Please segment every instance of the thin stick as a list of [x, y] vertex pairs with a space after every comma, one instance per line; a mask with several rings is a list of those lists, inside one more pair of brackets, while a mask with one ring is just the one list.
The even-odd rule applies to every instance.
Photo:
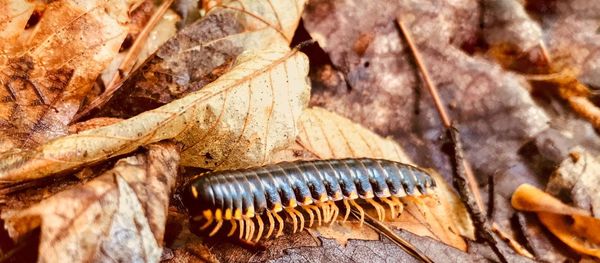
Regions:
[[497, 239], [493, 234], [491, 230], [491, 225], [483, 214], [484, 209], [481, 197], [474, 174], [469, 164], [463, 157], [463, 153], [461, 141], [458, 131], [453, 125], [443, 105], [436, 88], [430, 78], [426, 67], [425, 67], [421, 56], [417, 49], [409, 30], [406, 27], [401, 19], [397, 17], [397, 23], [413, 55], [417, 65], [425, 81], [426, 86], [433, 99], [436, 108], [439, 114], [446, 131], [446, 136], [454, 146], [449, 155], [452, 163], [454, 183], [472, 219], [478, 235], [479, 239], [487, 243], [497, 256], [501, 262], [508, 262], [506, 257], [498, 245]]
[[433, 99], [436, 108], [445, 127], [447, 128], [451, 126], [451, 121], [443, 105], [438, 92], [433, 83], [423, 62], [423, 60], [415, 45], [412, 37], [404, 24], [401, 19], [397, 19], [397, 22], [405, 38], [407, 43], [413, 54], [416, 63], [418, 67], [421, 72], [426, 84], [426, 87], [431, 95]]
[[552, 59], [549, 53], [545, 44], [542, 40], [540, 40], [539, 45], [540, 48], [542, 53], [543, 57], [548, 65], [550, 65], [552, 61]]
[[[426, 87], [433, 99], [436, 109], [439, 114], [443, 124], [446, 129], [450, 129], [452, 126], [452, 122], [443, 104], [436, 87], [433, 83], [429, 75], [429, 73], [423, 62], [421, 55], [414, 43], [412, 36], [402, 20], [398, 18], [397, 22], [414, 57], [416, 63], [425, 81]], [[480, 210], [484, 209], [480, 192], [479, 192], [473, 171], [468, 163], [464, 162], [465, 171], [471, 190], [475, 197], [475, 200]]]
[[[403, 238], [395, 233], [385, 225], [380, 222], [369, 215], [365, 213], [364, 218], [365, 223], [373, 229], [382, 235], [386, 237], [396, 244], [409, 254], [415, 258], [424, 262], [429, 263], [433, 263], [433, 261], [417, 248], [408, 241]], [[359, 212], [354, 208], [350, 211], [354, 217], [358, 219], [360, 218]]]
[[139, 56], [150, 33], [161, 19], [174, 0], [165, 0], [148, 21], [130, 48], [129, 51], [103, 93], [87, 105], [88, 106], [74, 116], [72, 122], [75, 122], [88, 114], [93, 110], [101, 106], [108, 101], [117, 90], [122, 86], [123, 80], [127, 78], [132, 71]]

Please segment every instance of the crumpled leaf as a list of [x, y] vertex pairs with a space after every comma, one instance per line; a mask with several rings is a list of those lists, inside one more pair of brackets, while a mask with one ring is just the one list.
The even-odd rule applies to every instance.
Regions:
[[352, 157], [358, 157], [383, 158], [395, 161], [407, 163], [412, 163], [409, 158], [400, 147], [391, 139], [387, 138], [383, 138], [371, 131], [343, 117], [319, 107], [314, 107], [305, 110], [301, 118], [300, 125], [300, 132], [298, 135], [298, 142], [308, 151], [314, 154], [321, 159]]
[[[300, 132], [297, 138], [297, 143], [307, 151], [322, 159], [358, 157], [383, 158], [412, 164], [399, 145], [392, 140], [383, 138], [363, 127], [345, 118], [321, 108], [316, 107], [304, 110], [300, 123]], [[466, 244], [461, 236], [473, 237], [473, 227], [468, 215], [462, 203], [450, 187], [446, 185], [443, 178], [431, 171], [438, 183], [438, 187], [435, 191], [439, 203], [428, 205], [418, 200], [406, 200], [403, 214], [389, 224], [395, 227], [408, 230], [416, 234], [428, 236], [460, 249], [466, 250]], [[342, 244], [346, 243], [348, 239], [353, 239], [372, 236], [360, 228], [357, 232], [351, 224], [342, 224], [333, 231], [327, 225], [316, 229], [324, 236], [337, 239]]]
[[[465, 157], [474, 169], [480, 183], [487, 182], [490, 176], [494, 176], [499, 196], [508, 200], [512, 192], [519, 184], [539, 180], [536, 172], [519, 153], [521, 146], [548, 128], [549, 117], [533, 100], [528, 92], [529, 84], [522, 77], [505, 71], [495, 63], [481, 57], [473, 56], [459, 48], [470, 43], [468, 39], [475, 38], [478, 29], [473, 29], [473, 23], [478, 24], [480, 9], [471, 1], [448, 2], [444, 1], [416, 2], [376, 1], [355, 5], [343, 0], [310, 2], [303, 16], [304, 27], [331, 58], [332, 68], [323, 67], [316, 70], [313, 76], [313, 92], [310, 105], [321, 106], [351, 119], [384, 136], [392, 136], [413, 160], [423, 166], [433, 168], [445, 177], [452, 174], [448, 156], [442, 152], [444, 130], [430, 96], [424, 89], [412, 56], [395, 23], [396, 18], [402, 19], [411, 32], [432, 79], [451, 118], [457, 125], [463, 140]], [[504, 230], [512, 234], [510, 220], [513, 210], [495, 210], [494, 221]], [[360, 42], [362, 34], [374, 34], [363, 52], [355, 52], [355, 43]], [[359, 20], [348, 18], [357, 16], [364, 10], [372, 10], [378, 16], [367, 16]], [[339, 69], [340, 73], [332, 73], [330, 69]], [[454, 30], [463, 34], [454, 37]], [[336, 10], [327, 13], [321, 10]]]
[[257, 52], [250, 52], [238, 58], [237, 63], [230, 71], [203, 89], [157, 109], [145, 112], [132, 118], [99, 128], [85, 131], [56, 139], [31, 151], [18, 152], [13, 155], [0, 156], [0, 181], [14, 181], [40, 178], [47, 175], [62, 172], [130, 152], [141, 146], [167, 139], [172, 139], [183, 145], [180, 165], [196, 166], [215, 169], [223, 169], [263, 164], [272, 151], [286, 147], [290, 144], [297, 133], [297, 124], [301, 111], [306, 105], [310, 88], [306, 82], [308, 63], [306, 56], [297, 50], [280, 49]]
[[160, 257], [170, 193], [175, 183], [179, 158], [177, 146], [171, 142], [148, 145], [148, 152], [118, 160], [113, 169], [82, 185], [71, 188], [48, 198], [26, 209], [2, 211], [2, 216], [11, 237], [17, 240], [34, 229], [40, 227], [41, 231], [38, 262], [79, 262], [86, 261], [157, 262]]
[[[7, 10], [7, 15], [0, 17], [2, 26], [0, 53], [2, 57], [0, 61], [0, 102], [0, 153], [15, 148], [32, 148], [49, 140], [66, 134], [67, 126], [78, 109], [97, 76], [110, 62], [117, 53], [120, 46], [127, 34], [128, 8], [140, 0], [118, 1], [114, 0], [76, 1], [65, 0], [53, 1], [47, 5], [34, 1], [11, 0], [0, 3], [0, 10]], [[38, 23], [32, 28], [26, 30], [25, 25], [37, 4], [36, 12], [43, 13]]]
[[262, 0], [243, 0], [241, 1], [226, 1], [220, 6], [213, 8], [206, 16], [181, 30], [178, 34], [167, 42], [134, 73], [112, 97], [110, 101], [94, 116], [109, 116], [126, 118], [168, 103], [200, 89], [229, 70], [236, 59], [243, 51], [264, 49], [271, 45], [289, 45], [300, 18], [306, 0], [280, 0], [276, 1]]
[[497, 46], [507, 44], [518, 49], [522, 52], [527, 52], [532, 48], [540, 44], [542, 40], [542, 31], [539, 25], [530, 18], [521, 2], [517, 0], [501, 0], [497, 1], [487, 0], [482, 3], [484, 10], [483, 14], [484, 18], [484, 37], [487, 44]]
[[565, 159], [551, 177], [546, 187], [546, 192], [555, 196], [562, 197], [572, 202], [574, 206], [582, 209], [591, 212], [594, 217], [600, 218], [600, 160], [581, 147], [576, 147], [570, 153], [570, 158]]
[[549, 52], [554, 62], [560, 65], [576, 70], [580, 74], [578, 78], [583, 83], [596, 87], [600, 87], [600, 54], [598, 51], [600, 48], [600, 35], [597, 30], [599, 26], [597, 14], [600, 12], [600, 5], [594, 1], [579, 1], [570, 0], [557, 2], [535, 1], [527, 5], [528, 10], [534, 15], [539, 18]]
[[541, 222], [556, 236], [565, 243], [578, 252], [600, 258], [600, 236], [597, 235], [600, 233], [600, 219], [592, 217], [587, 211], [572, 207], [565, 204], [559, 200], [535, 187], [527, 184], [523, 184], [517, 188], [512, 197], [512, 205], [517, 209], [536, 213]]
[[[156, 50], [173, 36], [176, 34], [176, 24], [181, 18], [173, 11], [169, 9], [165, 12], [160, 20], [156, 24], [148, 34], [148, 38], [144, 41], [143, 46], [139, 52], [133, 68], [137, 68], [149, 58]], [[105, 87], [107, 87], [115, 74], [126, 74], [123, 72], [118, 72], [119, 68], [131, 49], [131, 48], [125, 52], [121, 52], [117, 55], [106, 69], [102, 73], [101, 77]]]
[[563, 243], [559, 240], [553, 237], [551, 233], [545, 234], [547, 232], [535, 214], [531, 214], [522, 212], [518, 212], [516, 215], [520, 229], [527, 243], [528, 247], [533, 253], [537, 260], [545, 262], [564, 262], [569, 258], [574, 258], [574, 252], [564, 249], [557, 249], [557, 247], [564, 247]]
[[[312, 247], [292, 248], [287, 250], [285, 255], [272, 260], [272, 262], [294, 262], [298, 261], [315, 262], [420, 262], [409, 255], [398, 247], [397, 245], [386, 239], [380, 241], [350, 240], [346, 246], [341, 248], [336, 244], [334, 240], [323, 238], [320, 246]], [[399, 231], [400, 235], [418, 248], [435, 262], [471, 262], [479, 257], [470, 255], [454, 248], [432, 240], [407, 233]]]
[[482, 3], [483, 8], [483, 26], [482, 35], [486, 43], [489, 47], [486, 53], [493, 58], [504, 67], [522, 72], [534, 73], [538, 71], [540, 65], [548, 63], [550, 59], [542, 37], [543, 32], [539, 24], [531, 18], [525, 9], [522, 2], [515, 0], [502, 0], [496, 1], [492, 0], [488, 1], [487, 0]]

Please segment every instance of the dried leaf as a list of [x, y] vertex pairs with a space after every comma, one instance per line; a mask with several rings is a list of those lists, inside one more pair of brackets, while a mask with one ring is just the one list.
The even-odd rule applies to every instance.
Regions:
[[160, 258], [170, 192], [174, 186], [179, 157], [176, 146], [170, 143], [148, 145], [148, 152], [119, 160], [113, 169], [84, 184], [59, 193], [37, 204], [23, 210], [13, 210], [3, 211], [2, 217], [6, 222], [6, 226], [12, 238], [18, 239], [37, 227], [41, 228], [38, 262], [126, 261], [131, 262], [137, 261], [156, 262]]
[[538, 45], [542, 40], [542, 31], [539, 25], [529, 17], [522, 3], [517, 0], [507, 0], [491, 1], [485, 0], [482, 4], [484, 8], [483, 17], [484, 15], [484, 37], [487, 44], [494, 46], [499, 46], [505, 44], [518, 48], [522, 52], [526, 52]]
[[[390, 139], [385, 139], [357, 124], [336, 114], [321, 108], [315, 107], [304, 111], [300, 123], [300, 131], [297, 141], [307, 151], [323, 159], [357, 157], [383, 158], [408, 163], [412, 163], [397, 143]], [[460, 249], [466, 250], [466, 244], [461, 236], [473, 237], [473, 230], [471, 221], [463, 205], [451, 188], [446, 185], [443, 179], [433, 171], [431, 171], [439, 185], [435, 191], [440, 204], [428, 205], [418, 199], [405, 200], [405, 212], [397, 219], [389, 224], [395, 227], [405, 229], [415, 234], [428, 236]], [[343, 245], [349, 238], [359, 238], [364, 235], [359, 233], [363, 230], [356, 231], [349, 225], [344, 225], [337, 227], [347, 229], [334, 232], [347, 232], [343, 235], [327, 235], [331, 230], [320, 231], [323, 228], [318, 228], [322, 236], [338, 238]], [[357, 236], [351, 236], [356, 233], [360, 234]]]
[[[477, 27], [481, 13], [476, 1], [432, 1], [422, 2], [400, 1], [372, 1], [358, 5], [346, 0], [330, 1], [311, 1], [303, 15], [304, 27], [331, 58], [331, 68], [340, 72], [332, 72], [325, 67], [313, 71], [313, 92], [310, 105], [323, 107], [336, 112], [384, 136], [392, 136], [412, 159], [421, 166], [431, 167], [447, 178], [452, 174], [448, 156], [440, 150], [446, 141], [442, 139], [445, 133], [431, 98], [423, 88], [418, 69], [414, 66], [413, 59], [394, 21], [397, 15], [403, 20], [412, 34], [433, 82], [438, 88], [442, 102], [451, 118], [457, 125], [463, 140], [465, 157], [474, 169], [478, 182], [487, 182], [490, 177], [494, 177], [499, 198], [509, 199], [512, 192], [521, 183], [539, 181], [537, 172], [519, 152], [523, 144], [533, 139], [540, 133], [548, 129], [549, 117], [533, 100], [528, 91], [530, 85], [522, 77], [505, 71], [495, 63], [481, 57], [473, 56], [462, 48], [473, 43], [468, 39], [476, 39]], [[508, 210], [495, 210], [493, 221], [510, 234], [513, 211], [508, 205]], [[360, 36], [370, 32], [374, 35], [362, 55], [355, 51], [355, 43], [365, 40]], [[379, 15], [355, 19], [365, 10]]]
[[314, 107], [304, 111], [300, 123], [300, 132], [298, 136], [299, 143], [307, 150], [322, 159], [352, 157], [360, 157], [383, 158], [400, 162], [411, 163], [410, 159], [399, 146], [392, 139], [386, 138], [382, 138], [373, 132], [343, 117], [319, 107]]
[[536, 259], [545, 262], [565, 262], [568, 258], [572, 258], [574, 257], [573, 253], [567, 253], [571, 251], [563, 249], [556, 249], [564, 247], [561, 241], [553, 237], [551, 233], [548, 233], [535, 214], [531, 214], [520, 212], [516, 214], [520, 229], [528, 245], [528, 247], [533, 253]]
[[276, 1], [264, 0], [242, 0], [240, 1], [228, 1], [212, 9], [205, 17], [186, 27], [166, 43], [128, 79], [96, 116], [109, 116], [127, 118], [170, 102], [200, 89], [229, 70], [236, 59], [243, 51], [264, 49], [271, 45], [289, 45], [300, 18], [306, 0], [280, 0]]
[[268, 160], [269, 154], [275, 150], [286, 147], [290, 144], [297, 133], [297, 122], [308, 99], [309, 86], [306, 82], [308, 63], [306, 56], [296, 50], [290, 51], [285, 49], [250, 52], [238, 58], [237, 63], [229, 72], [203, 89], [164, 106], [112, 125], [86, 131], [56, 139], [31, 151], [23, 151], [10, 155], [0, 156], [0, 181], [16, 181], [40, 178], [55, 173], [62, 172], [133, 151], [140, 146], [168, 139], [172, 139], [183, 145], [180, 164], [217, 169], [223, 169], [261, 164]]
[[578, 252], [600, 258], [600, 238], [597, 233], [600, 233], [600, 219], [592, 217], [587, 211], [571, 207], [563, 203], [559, 200], [544, 192], [528, 184], [523, 184], [517, 188], [512, 198], [512, 205], [517, 209], [536, 213], [541, 222], [555, 235], [565, 243]]
[[[143, 63], [162, 45], [176, 33], [176, 27], [175, 25], [180, 19], [175, 12], [169, 9], [164, 14], [153, 29], [148, 34], [147, 39], [143, 42], [143, 46], [140, 51], [135, 62], [134, 68], [138, 68]], [[118, 72], [120, 66], [123, 61], [128, 55], [129, 49], [128, 51], [119, 53], [102, 73], [101, 77], [105, 87], [107, 87], [115, 74], [125, 74], [125, 72]]]
[[[0, 49], [3, 55], [14, 52], [14, 50], [18, 50], [22, 46], [18, 43], [22, 41], [21, 37], [30, 17], [36, 9], [36, 5], [41, 3], [34, 1], [3, 1], [0, 5]], [[4, 56], [2, 59], [5, 60]]]
[[546, 187], [546, 192], [555, 196], [560, 196], [572, 201], [574, 206], [591, 212], [594, 217], [600, 218], [600, 172], [600, 161], [582, 147], [576, 147], [570, 153], [570, 158], [565, 159], [551, 177]]
[[578, 1], [570, 0], [557, 2], [537, 1], [529, 2], [527, 7], [530, 12], [539, 19], [550, 55], [559, 68], [571, 68], [580, 73], [579, 80], [588, 85], [597, 87], [600, 86], [600, 54], [598, 51], [600, 48], [600, 35], [597, 31], [599, 25], [597, 15], [600, 11], [600, 5], [594, 1]]
[[[26, 30], [23, 21], [27, 21], [32, 13], [35, 1], [12, 0], [0, 2], [0, 10], [9, 10], [8, 15], [1, 17], [0, 24], [8, 24], [2, 32], [0, 70], [0, 102], [0, 153], [13, 148], [32, 148], [49, 140], [66, 134], [68, 125], [98, 75], [110, 62], [117, 53], [127, 33], [128, 12], [130, 6], [140, 0], [119, 1], [115, 0], [75, 1], [64, 0], [51, 2], [43, 7], [41, 19], [32, 29]], [[26, 38], [16, 37], [28, 34]]]

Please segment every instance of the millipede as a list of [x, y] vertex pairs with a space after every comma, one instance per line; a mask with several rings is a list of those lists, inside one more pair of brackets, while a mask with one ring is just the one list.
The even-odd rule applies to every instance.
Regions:
[[[340, 209], [344, 209], [343, 222], [347, 220], [353, 206], [360, 215], [360, 225], [364, 220], [365, 211], [359, 202], [370, 204], [375, 210], [380, 221], [384, 221], [387, 208], [389, 206], [390, 217], [394, 218], [402, 212], [403, 205], [400, 199], [409, 196], [427, 195], [437, 185], [427, 171], [418, 167], [388, 160], [364, 158], [340, 159], [286, 162], [240, 170], [220, 171], [199, 175], [186, 185], [183, 202], [190, 215], [192, 233], [208, 232], [208, 236], [214, 236], [226, 223], [231, 226], [226, 236], [232, 236], [239, 230], [238, 236], [240, 240], [257, 242], [262, 238], [270, 238], [277, 224], [276, 237], [282, 235], [284, 224], [283, 213], [292, 221], [294, 234], [299, 228], [301, 232], [307, 223], [310, 228], [316, 220], [318, 224], [335, 222], [341, 216]], [[265, 221], [268, 221], [268, 230], [265, 229]]]

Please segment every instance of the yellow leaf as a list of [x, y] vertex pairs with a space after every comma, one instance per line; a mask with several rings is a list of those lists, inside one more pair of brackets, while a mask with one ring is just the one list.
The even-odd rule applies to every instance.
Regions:
[[169, 195], [175, 183], [178, 159], [177, 147], [171, 143], [161, 143], [148, 146], [148, 152], [119, 160], [112, 169], [85, 184], [68, 189], [23, 210], [4, 210], [2, 216], [11, 237], [16, 240], [38, 227], [41, 229], [38, 262], [103, 262], [110, 261], [129, 262], [133, 261], [158, 262], [160, 258], [168, 211]]
[[514, 191], [511, 201], [514, 208], [525, 211], [535, 212], [542, 223], [557, 237], [577, 252], [593, 256], [600, 258], [600, 227], [600, 219], [592, 217], [587, 211], [568, 206], [552, 196], [533, 186], [526, 184], [522, 184]]
[[[128, 11], [130, 6], [140, 0], [101, 0], [79, 1], [67, 0], [53, 1], [46, 5], [36, 1], [9, 0], [0, 2], [0, 10], [8, 10], [6, 14], [0, 15], [0, 24], [3, 28], [0, 32], [0, 92], [0, 153], [15, 148], [32, 148], [53, 138], [67, 134], [67, 127], [98, 75], [110, 62], [117, 53], [127, 33]], [[26, 30], [26, 24], [36, 7], [39, 13], [43, 13], [39, 22], [34, 26]]]
[[308, 58], [297, 50], [282, 49], [248, 53], [239, 57], [236, 64], [230, 71], [202, 89], [154, 110], [148, 111], [129, 119], [110, 125], [55, 139], [33, 150], [0, 155], [0, 180], [12, 182], [39, 178], [52, 174], [74, 169], [89, 164], [134, 151], [138, 147], [163, 140], [172, 139], [182, 146], [181, 164], [216, 169], [223, 169], [261, 164], [267, 161], [271, 152], [287, 147], [297, 135], [297, 122], [308, 100], [310, 87], [307, 82]]
[[[239, 55], [245, 51], [267, 49], [271, 46], [288, 46], [299, 22], [306, 0], [237, 0], [235, 1], [223, 1], [223, 5], [216, 6], [203, 18], [185, 27], [163, 45], [143, 63], [139, 70], [133, 72], [113, 96], [112, 94], [116, 89], [109, 85], [106, 92], [90, 103], [78, 116], [87, 116], [92, 108], [99, 108], [98, 116], [109, 116], [127, 118], [170, 102], [202, 88], [229, 70]], [[106, 81], [110, 81], [110, 75]]]
[[[321, 108], [316, 107], [305, 110], [301, 118], [296, 146], [278, 153], [274, 161], [297, 159], [299, 155], [301, 159], [310, 159], [309, 155], [321, 159], [358, 157], [381, 158], [412, 164], [410, 159], [396, 142], [388, 138], [383, 138], [358, 124], [336, 114]], [[430, 171], [439, 186], [434, 190], [439, 199], [431, 204], [431, 200], [409, 197], [405, 198], [405, 212], [398, 218], [388, 224], [395, 227], [404, 229], [419, 235], [428, 236], [460, 249], [466, 250], [466, 243], [461, 236], [474, 237], [474, 231], [467, 212], [462, 203], [451, 189], [437, 173]], [[334, 238], [343, 244], [347, 239], [368, 238], [373, 236], [362, 230], [351, 230], [355, 225], [345, 224], [346, 231], [340, 230], [318, 229], [322, 235]]]

